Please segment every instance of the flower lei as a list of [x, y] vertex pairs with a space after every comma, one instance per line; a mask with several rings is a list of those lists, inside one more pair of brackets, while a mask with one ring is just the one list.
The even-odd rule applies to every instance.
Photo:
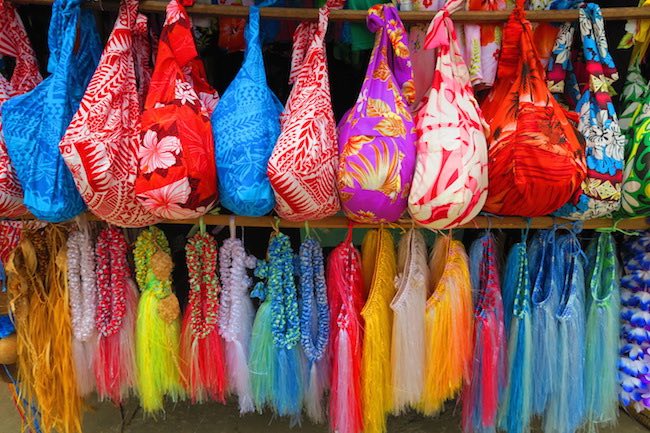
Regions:
[[220, 266], [221, 288], [221, 301], [219, 317], [219, 324], [222, 337], [228, 341], [232, 341], [237, 338], [238, 332], [239, 319], [241, 316], [242, 302], [242, 298], [247, 296], [248, 288], [251, 286], [252, 280], [248, 275], [246, 269], [255, 269], [257, 260], [254, 256], [246, 254], [242, 241], [234, 237], [225, 240], [220, 250], [219, 262]]
[[261, 279], [266, 279], [266, 287], [262, 281], [257, 283], [251, 295], [253, 297], [258, 297], [263, 300], [268, 296], [270, 300], [273, 319], [272, 327], [274, 344], [277, 348], [292, 349], [300, 342], [300, 329], [297, 298], [294, 276], [294, 259], [289, 239], [285, 234], [277, 232], [270, 241], [268, 253], [268, 260], [259, 260], [254, 275]]
[[70, 235], [67, 242], [67, 255], [69, 298], [72, 326], [74, 337], [79, 341], [87, 341], [93, 334], [95, 330], [96, 298], [97, 284], [95, 270], [95, 257], [89, 233], [85, 230], [79, 230]]
[[127, 251], [128, 245], [121, 231], [115, 227], [110, 227], [103, 230], [98, 236], [96, 246], [98, 301], [96, 313], [96, 325], [100, 334], [105, 337], [109, 337], [120, 330], [126, 311], [126, 295], [129, 273], [127, 258]]
[[[136, 267], [136, 277], [137, 283], [141, 291], [149, 289], [155, 290], [156, 296], [160, 299], [168, 297], [172, 292], [170, 279], [166, 279], [162, 281], [157, 281], [153, 273], [150, 265], [151, 259], [156, 252], [160, 250], [168, 254], [171, 253], [167, 239], [164, 233], [158, 227], [152, 226], [140, 233], [136, 241], [134, 252], [134, 259]], [[150, 284], [151, 281], [156, 281], [158, 284]]]
[[[311, 363], [321, 359], [327, 346], [329, 337], [329, 312], [327, 294], [327, 288], [325, 283], [323, 251], [317, 240], [309, 238], [303, 242], [300, 249], [300, 289], [302, 302], [300, 319], [301, 331], [301, 342], [306, 355]], [[311, 330], [315, 329], [313, 320], [314, 297], [316, 302], [317, 314], [317, 332], [314, 340]]]
[[189, 239], [185, 247], [190, 289], [189, 296], [189, 304], [192, 332], [197, 338], [202, 339], [208, 336], [218, 322], [219, 304], [219, 282], [216, 275], [217, 249], [217, 244], [214, 238], [208, 234], [197, 233]]

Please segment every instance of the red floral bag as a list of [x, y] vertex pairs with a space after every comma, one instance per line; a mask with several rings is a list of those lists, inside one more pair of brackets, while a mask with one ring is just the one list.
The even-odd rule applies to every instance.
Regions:
[[489, 177], [488, 198], [483, 210], [487, 212], [502, 215], [516, 215], [528, 217], [547, 215], [568, 202], [586, 176], [585, 150], [584, 139], [569, 121], [566, 114], [547, 88], [545, 78], [545, 71], [536, 52], [531, 25], [525, 18], [523, 0], [519, 0], [504, 29], [503, 47], [499, 61], [495, 86], [482, 105], [483, 114], [490, 127], [488, 139], [488, 173]]
[[160, 38], [154, 70], [142, 117], [142, 145], [138, 153], [138, 174], [135, 186], [137, 197], [146, 209], [158, 217], [166, 219], [184, 219], [197, 217], [207, 213], [217, 200], [217, 181], [213, 139], [210, 117], [219, 99], [217, 92], [208, 84], [204, 67], [196, 49], [193, 38], [191, 20], [184, 6], [193, 4], [193, 0], [171, 0], [167, 7], [166, 18]]
[[[147, 18], [138, 14], [138, 0], [122, 0], [115, 26], [108, 40], [96, 71], [89, 83], [78, 110], [59, 145], [61, 153], [74, 178], [77, 187], [91, 212], [109, 223], [124, 227], [139, 227], [151, 225], [159, 219], [147, 211], [135, 198], [135, 184], [137, 172], [137, 153], [142, 143], [140, 133], [141, 97], [145, 93], [151, 77], [150, 46], [147, 36]], [[136, 85], [136, 75], [140, 86]]]
[[[15, 67], [11, 79], [7, 81], [0, 73], [0, 107], [8, 98], [30, 91], [42, 80], [35, 55], [22, 22], [13, 5], [7, 1], [0, 0], [0, 55], [15, 58]], [[10, 218], [19, 216], [27, 212], [22, 202], [23, 192], [12, 165], [10, 161], [2, 134], [2, 126], [0, 118], [0, 217]]]

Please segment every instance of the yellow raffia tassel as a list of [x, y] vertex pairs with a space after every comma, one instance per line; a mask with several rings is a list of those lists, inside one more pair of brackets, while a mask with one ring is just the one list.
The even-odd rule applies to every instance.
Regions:
[[136, 355], [138, 371], [138, 382], [141, 405], [146, 413], [154, 413], [163, 409], [164, 397], [169, 396], [174, 402], [186, 397], [179, 371], [180, 323], [178, 302], [171, 288], [171, 273], [173, 265], [167, 240], [162, 232], [157, 227], [151, 227], [141, 233], [137, 240], [134, 254], [136, 265], [136, 277], [142, 293], [139, 303], [136, 330]]
[[[68, 296], [67, 277], [66, 230], [58, 226], [51, 225], [43, 229], [34, 231], [26, 230], [17, 248], [7, 262], [8, 288], [16, 321], [18, 357], [18, 376], [21, 386], [20, 399], [38, 408], [40, 412], [40, 428], [42, 432], [76, 433], [81, 431], [82, 400], [78, 393], [72, 353], [72, 330]], [[28, 428], [34, 429], [34, 413], [26, 410], [25, 419]]]
[[362, 404], [364, 433], [386, 433], [386, 417], [392, 408], [391, 352], [392, 314], [390, 303], [395, 293], [396, 255], [393, 239], [389, 232], [383, 229], [368, 232], [362, 244], [362, 257], [364, 280], [369, 295], [361, 314], [364, 320], [364, 335], [361, 373], [362, 389]]
[[447, 400], [455, 397], [469, 377], [473, 346], [473, 313], [471, 284], [469, 272], [468, 258], [462, 243], [447, 237], [439, 237], [431, 254], [430, 267], [430, 287], [435, 288], [427, 301], [425, 317], [425, 348], [426, 356], [424, 388], [421, 409], [424, 414], [433, 415], [439, 412]]

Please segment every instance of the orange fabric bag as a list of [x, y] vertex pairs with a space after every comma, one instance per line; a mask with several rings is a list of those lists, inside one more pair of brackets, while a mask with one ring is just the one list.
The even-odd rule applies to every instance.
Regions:
[[565, 112], [546, 87], [545, 72], [537, 53], [530, 23], [526, 20], [522, 0], [517, 0], [517, 4], [504, 28], [503, 46], [498, 66], [496, 84], [481, 107], [486, 120], [490, 126], [490, 134], [488, 138], [488, 172], [489, 176], [488, 197], [483, 211], [500, 215], [514, 215], [531, 217], [549, 214], [568, 202], [586, 176], [585, 146], [583, 137], [569, 121]]

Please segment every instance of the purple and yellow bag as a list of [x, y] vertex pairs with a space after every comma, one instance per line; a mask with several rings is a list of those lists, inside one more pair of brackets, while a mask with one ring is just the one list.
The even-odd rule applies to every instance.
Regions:
[[407, 34], [395, 8], [392, 4], [379, 4], [369, 9], [367, 27], [376, 34], [375, 43], [361, 91], [355, 104], [342, 119], [339, 125], [339, 161], [338, 184], [340, 197], [345, 214], [354, 221], [366, 223], [392, 222], [400, 218], [406, 207], [415, 165], [416, 151], [416, 140], [415, 129], [409, 106], [414, 101], [415, 91], [409, 52]]

